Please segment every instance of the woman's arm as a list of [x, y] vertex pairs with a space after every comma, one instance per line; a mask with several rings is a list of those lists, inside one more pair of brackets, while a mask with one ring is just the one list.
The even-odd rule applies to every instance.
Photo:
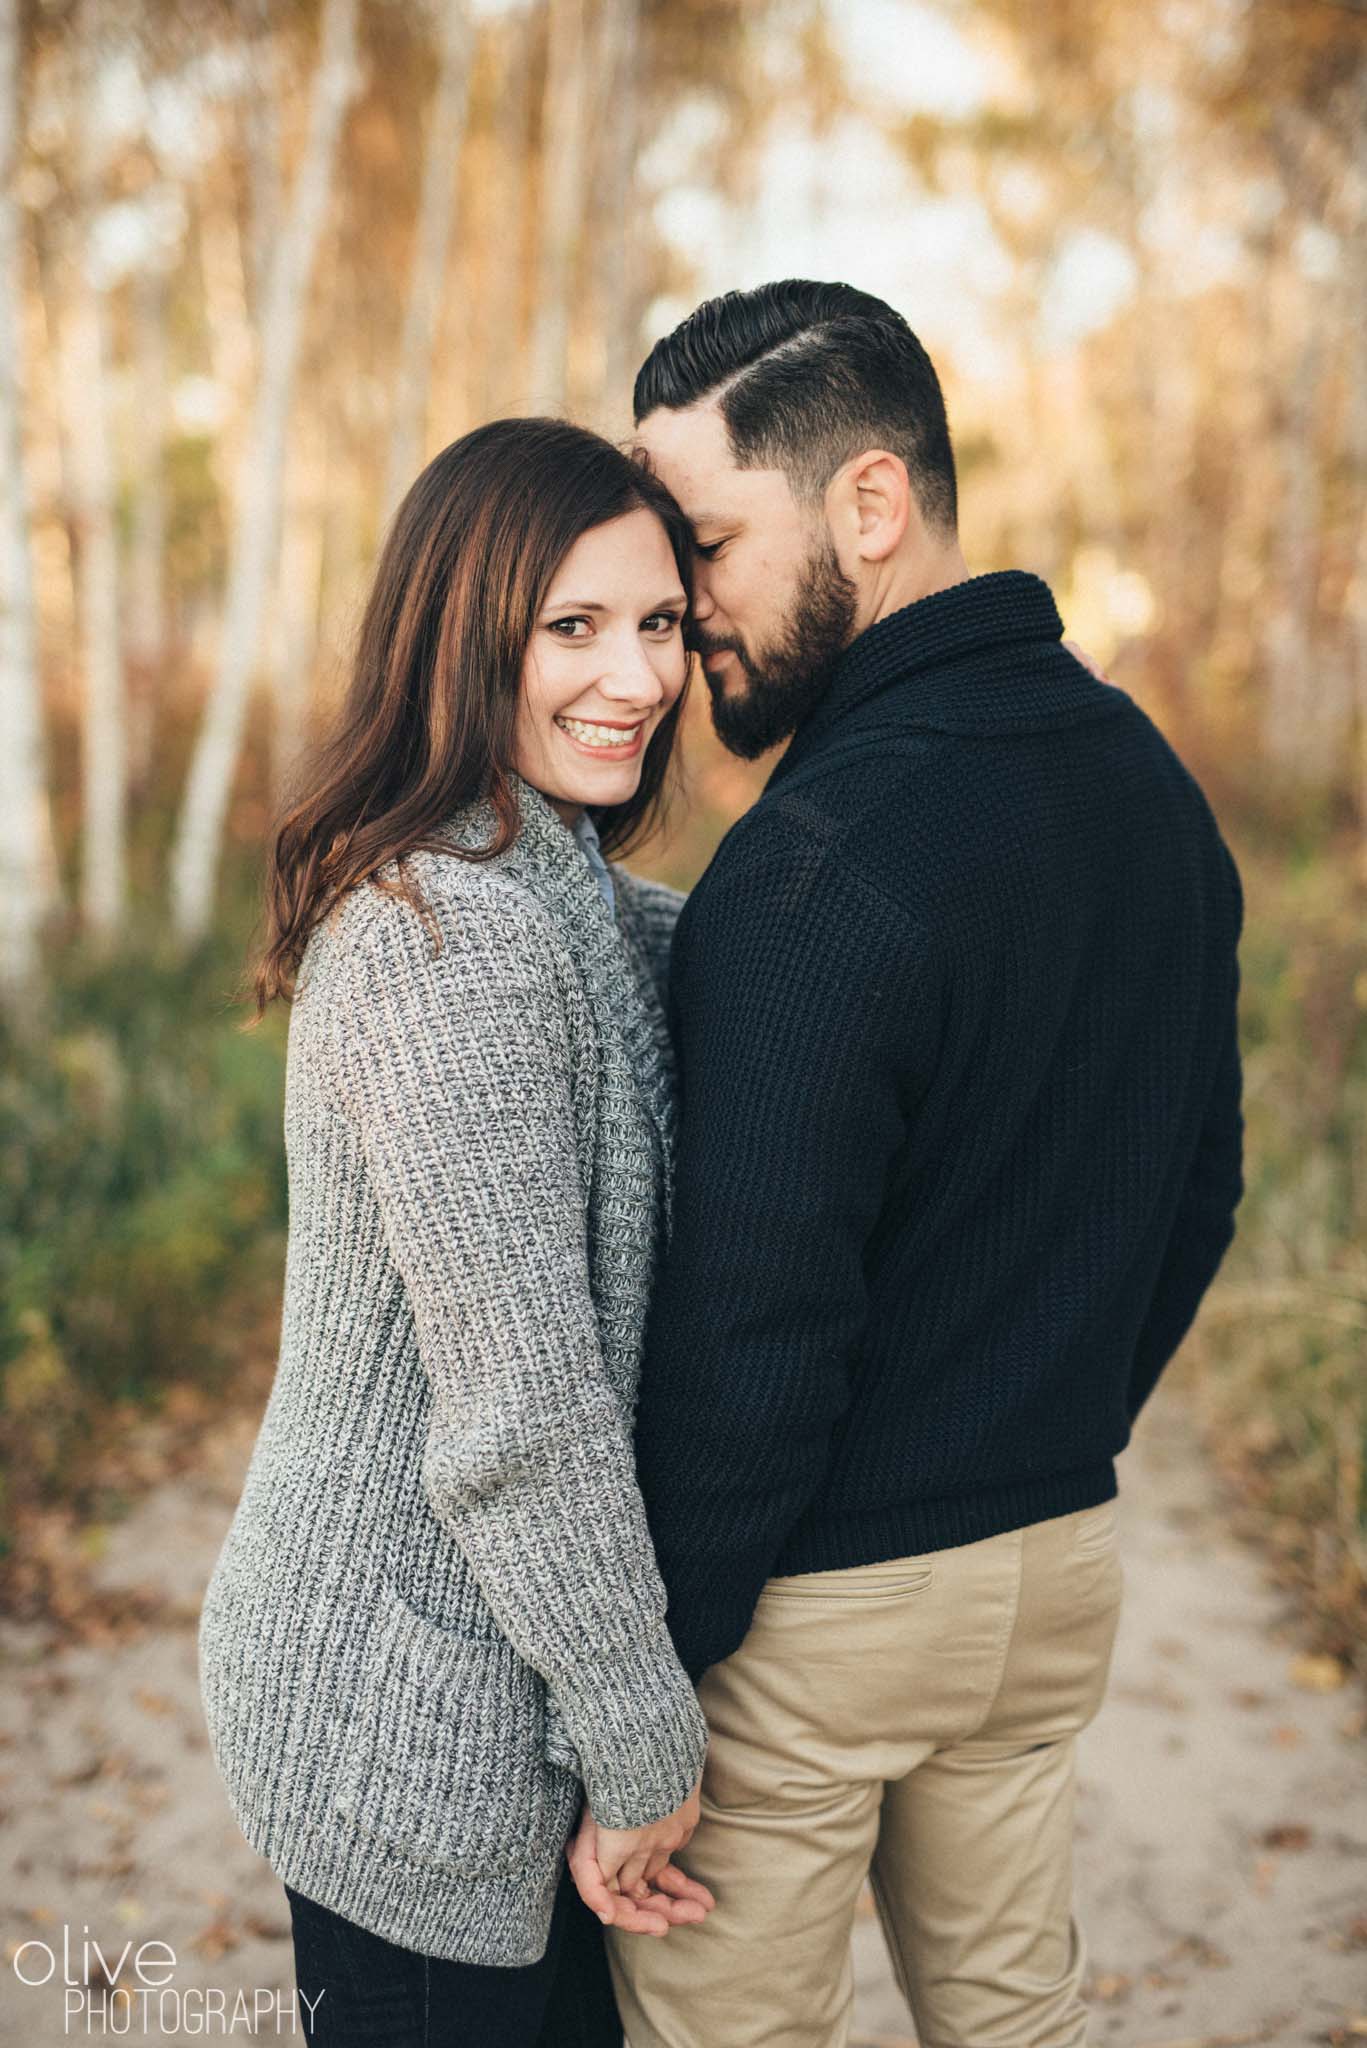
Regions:
[[422, 1477], [429, 1504], [462, 1549], [505, 1636], [553, 1689], [598, 1822], [632, 1828], [675, 1811], [695, 1787], [706, 1747], [705, 1723], [664, 1626], [665, 1599], [636, 1482], [632, 1443], [604, 1367], [589, 1282], [585, 1215], [572, 1106], [567, 964], [543, 920], [512, 896], [493, 888], [455, 909], [435, 899], [441, 950], [411, 908], [378, 892], [353, 956], [352, 1007], [341, 1035], [344, 1105], [357, 1122], [387, 1244], [406, 1287], [433, 1396]]

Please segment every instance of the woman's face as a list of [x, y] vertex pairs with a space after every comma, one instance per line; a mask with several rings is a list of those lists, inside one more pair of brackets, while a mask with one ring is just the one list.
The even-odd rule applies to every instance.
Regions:
[[515, 765], [520, 775], [549, 799], [568, 824], [586, 807], [621, 804], [636, 792], [646, 746], [683, 687], [688, 663], [681, 628], [687, 601], [666, 531], [653, 512], [641, 507], [580, 535], [553, 577], [526, 651], [515, 735]]

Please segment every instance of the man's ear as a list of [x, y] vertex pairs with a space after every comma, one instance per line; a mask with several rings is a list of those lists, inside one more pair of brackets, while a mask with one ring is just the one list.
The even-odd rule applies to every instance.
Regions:
[[848, 550], [851, 560], [872, 563], [883, 562], [897, 550], [905, 536], [912, 512], [912, 497], [906, 465], [901, 458], [887, 450], [867, 450], [840, 467], [827, 487], [825, 507], [838, 555]]

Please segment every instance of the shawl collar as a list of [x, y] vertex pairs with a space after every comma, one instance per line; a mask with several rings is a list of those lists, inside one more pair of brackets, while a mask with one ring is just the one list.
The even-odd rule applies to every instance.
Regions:
[[[545, 797], [516, 773], [511, 777], [521, 812], [521, 829], [511, 848], [489, 866], [517, 881], [547, 910], [583, 982], [592, 1013], [605, 1043], [619, 1042], [645, 1102], [661, 1153], [666, 1234], [672, 1217], [671, 1183], [675, 1129], [674, 1086], [667, 1025], [634, 928], [634, 905], [627, 890], [618, 891], [619, 919], [607, 907], [581, 845]], [[460, 846], [486, 845], [496, 828], [493, 807], [486, 799], [455, 813], [445, 828]]]

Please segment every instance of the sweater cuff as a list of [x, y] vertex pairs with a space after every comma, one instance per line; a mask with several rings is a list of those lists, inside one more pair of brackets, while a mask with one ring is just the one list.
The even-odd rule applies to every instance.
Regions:
[[546, 1741], [550, 1759], [577, 1770], [582, 1779], [590, 1811], [598, 1824], [616, 1829], [646, 1826], [677, 1810], [695, 1788], [702, 1771], [707, 1745], [706, 1723], [692, 1687], [681, 1668], [666, 1634], [657, 1646], [633, 1660], [628, 1683], [621, 1683], [616, 1670], [595, 1669], [591, 1686], [579, 1686], [573, 1677], [557, 1683], [548, 1706]]

